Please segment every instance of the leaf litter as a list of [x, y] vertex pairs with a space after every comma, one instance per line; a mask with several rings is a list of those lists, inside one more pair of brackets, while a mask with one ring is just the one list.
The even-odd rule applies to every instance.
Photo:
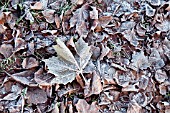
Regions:
[[170, 66], [169, 62], [170, 58], [170, 21], [169, 17], [170, 11], [170, 2], [166, 0], [150, 0], [146, 1], [140, 0], [137, 1], [131, 0], [60, 0], [56, 1], [52, 0], [26, 0], [22, 1], [14, 0], [2, 0], [0, 3], [0, 112], [21, 113], [88, 113], [86, 112], [95, 113], [152, 113], [156, 112], [165, 113], [170, 113], [170, 83], [169, 79], [170, 70]]

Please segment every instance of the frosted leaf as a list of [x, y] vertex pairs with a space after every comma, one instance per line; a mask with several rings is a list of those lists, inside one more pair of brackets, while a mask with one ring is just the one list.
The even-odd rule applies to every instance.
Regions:
[[92, 52], [90, 50], [91, 47], [86, 43], [85, 42], [81, 37], [75, 44], [75, 46], [74, 46], [77, 53], [74, 57], [72, 53], [69, 49], [68, 49], [66, 45], [59, 39], [57, 39], [57, 45], [55, 45], [53, 46], [58, 55], [58, 57], [54, 57], [54, 56], [48, 59], [45, 59], [43, 60], [48, 67], [48, 72], [54, 74], [55, 76], [55, 78], [50, 82], [54, 83], [63, 84], [67, 84], [68, 82], [72, 82], [75, 78], [77, 74], [85, 72], [83, 71], [86, 66], [93, 66], [88, 64], [90, 59], [92, 55]]

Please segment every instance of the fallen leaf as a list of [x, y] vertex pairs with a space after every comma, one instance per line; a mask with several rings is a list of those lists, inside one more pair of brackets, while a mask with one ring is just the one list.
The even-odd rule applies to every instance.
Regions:
[[72, 4], [76, 4], [80, 5], [83, 4], [84, 0], [71, 0]]
[[39, 63], [38, 62], [35, 58], [31, 57], [27, 58], [25, 58], [22, 63], [22, 67], [26, 69], [30, 69], [38, 66]]
[[85, 42], [81, 37], [75, 44], [75, 50], [76, 48], [77, 55], [75, 55], [75, 58], [71, 52], [63, 42], [59, 39], [55, 40], [57, 41], [57, 45], [53, 46], [58, 55], [58, 57], [54, 57], [54, 56], [48, 59], [45, 59], [43, 60], [48, 67], [49, 71], [47, 72], [54, 74], [56, 76], [54, 80], [51, 82], [61, 84], [67, 84], [68, 82], [72, 82], [75, 78], [77, 74], [81, 73], [82, 75], [83, 71], [87, 65], [92, 55], [92, 52], [90, 50], [91, 47], [86, 43]]
[[92, 11], [90, 11], [90, 18], [93, 19], [98, 19], [98, 9], [97, 11], [96, 7], [91, 7], [92, 9]]
[[23, 84], [31, 86], [32, 84], [34, 87], [35, 83], [33, 80], [34, 75], [34, 71], [32, 70], [26, 70], [28, 71], [24, 71], [10, 75], [9, 73], [9, 77], [10, 76], [15, 80], [18, 82], [22, 83]]
[[59, 111], [58, 104], [57, 102], [54, 106], [54, 110], [53, 108], [52, 113], [61, 113]]
[[13, 100], [16, 100], [17, 99], [19, 95], [15, 93], [10, 93], [1, 99], [0, 100], [0, 101], [5, 100], [11, 100], [9, 101]]
[[149, 4], [145, 4], [146, 11], [146, 15], [150, 17], [153, 16], [154, 16], [154, 15], [156, 11], [156, 10], [152, 8]]
[[148, 69], [146, 68], [150, 66], [147, 56], [145, 56], [143, 51], [140, 52], [135, 52], [132, 54], [132, 58], [131, 63], [132, 61], [131, 65], [132, 69], [136, 70], [136, 71], [140, 69], [143, 69], [141, 70], [146, 69]]
[[0, 25], [0, 33], [5, 33], [5, 32], [7, 28], [7, 27], [1, 24]]
[[164, 82], [167, 78], [168, 80], [168, 77], [165, 71], [163, 71], [159, 69], [160, 70], [156, 70], [155, 77], [156, 80], [160, 83]]
[[165, 32], [169, 31], [170, 30], [170, 26], [168, 25], [170, 25], [170, 21], [168, 20], [164, 20], [164, 21], [160, 23], [156, 23], [155, 26], [158, 30]]
[[166, 95], [167, 93], [167, 88], [164, 84], [160, 84], [159, 87], [159, 91], [161, 95]]
[[102, 44], [102, 49], [101, 54], [99, 58], [100, 60], [104, 60], [102, 59], [108, 54], [110, 50], [109, 47], [105, 46]]
[[39, 88], [29, 88], [27, 92], [26, 97], [28, 98], [27, 102], [30, 104], [33, 103], [34, 104], [45, 103], [47, 100], [47, 96], [45, 91]]
[[96, 102], [92, 102], [92, 104], [90, 105], [83, 99], [79, 99], [77, 105], [76, 103], [76, 108], [78, 111], [78, 113], [100, 113], [96, 105]]
[[89, 17], [89, 13], [88, 8], [89, 10], [89, 6], [88, 4], [84, 4], [81, 8], [77, 9], [74, 13], [73, 11], [73, 17], [71, 17], [70, 22], [70, 28], [74, 27], [75, 25], [76, 27], [76, 31], [79, 35], [80, 37], [84, 37], [86, 38], [88, 33], [88, 29], [89, 25], [88, 21], [87, 21]]
[[20, 38], [15, 38], [15, 42], [14, 40], [15, 44], [15, 49], [14, 47], [15, 52], [17, 52], [21, 50], [26, 48], [26, 41], [24, 39]]
[[127, 112], [128, 113], [142, 113], [142, 107], [137, 104], [138, 103], [132, 102], [131, 102], [128, 107]]
[[[100, 76], [94, 70], [91, 84], [89, 85], [89, 87], [87, 87], [89, 89], [89, 92], [87, 94], [85, 94], [86, 97], [90, 96], [90, 95], [92, 95], [92, 94], [100, 94], [101, 91], [102, 91], [103, 87], [102, 87]], [[86, 87], [86, 86], [85, 87]]]
[[55, 23], [57, 28], [60, 28], [61, 18], [57, 15], [55, 15]]
[[32, 9], [37, 10], [41, 10], [43, 8], [43, 4], [41, 2], [37, 2], [32, 6], [29, 7]]
[[13, 51], [13, 46], [10, 44], [2, 44], [0, 47], [0, 54], [1, 54], [6, 58], [10, 57], [12, 55]]
[[99, 19], [99, 25], [103, 27], [104, 28], [110, 23], [113, 18], [112, 16], [101, 16], [103, 17], [99, 17], [98, 21]]
[[52, 85], [51, 82], [54, 77], [54, 75], [50, 74], [45, 74], [42, 68], [40, 68], [36, 73], [35, 71], [34, 78], [34, 79], [37, 83], [38, 84], [42, 86], [51, 86]]
[[54, 14], [55, 10], [49, 9], [45, 9], [47, 10], [42, 11], [42, 13], [48, 23], [53, 23], [55, 19], [54, 16]]

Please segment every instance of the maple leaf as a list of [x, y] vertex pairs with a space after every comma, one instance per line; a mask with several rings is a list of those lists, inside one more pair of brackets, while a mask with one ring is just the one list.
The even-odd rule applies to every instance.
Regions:
[[91, 48], [81, 37], [75, 44], [75, 49], [77, 53], [77, 54], [73, 56], [72, 52], [68, 49], [66, 45], [59, 39], [56, 40], [57, 43], [58, 44], [53, 46], [55, 50], [56, 51], [58, 56], [56, 57], [54, 57], [54, 56], [48, 59], [45, 59], [43, 60], [48, 67], [48, 72], [54, 74], [55, 76], [55, 77], [52, 81], [52, 83], [65, 84], [66, 84], [73, 81], [75, 79], [76, 75], [85, 72], [82, 70], [85, 70], [85, 67], [92, 66], [87, 64], [91, 63], [89, 61], [92, 55]]

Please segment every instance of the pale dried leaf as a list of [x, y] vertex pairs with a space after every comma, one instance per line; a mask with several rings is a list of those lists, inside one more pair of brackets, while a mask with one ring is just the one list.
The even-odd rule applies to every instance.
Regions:
[[77, 55], [75, 55], [75, 58], [69, 49], [67, 47], [61, 40], [57, 39], [57, 45], [54, 46], [54, 48], [56, 51], [58, 55], [58, 57], [54, 57], [54, 56], [48, 59], [43, 60], [48, 67], [49, 71], [47, 72], [54, 74], [56, 76], [52, 81], [52, 83], [65, 84], [69, 83], [67, 82], [72, 82], [75, 78], [77, 74], [82, 73], [83, 73], [83, 70], [87, 65], [90, 59], [92, 54], [90, 50], [91, 47], [86, 43], [85, 42], [81, 37], [75, 44], [75, 48], [77, 53]]
[[77, 65], [76, 62], [76, 61], [72, 53], [71, 52], [63, 42], [58, 38], [56, 41], [57, 43], [58, 44], [53, 46], [53, 47], [57, 53], [57, 55], [64, 59], [65, 60], [76, 65]]
[[12, 55], [13, 50], [13, 46], [10, 44], [2, 44], [0, 47], [0, 54], [1, 54], [6, 58], [10, 57], [11, 53]]
[[142, 113], [141, 109], [142, 111], [142, 109], [143, 108], [136, 103], [135, 102], [131, 102], [128, 107], [127, 112], [128, 113]]
[[52, 113], [61, 113], [59, 111], [58, 104], [57, 102], [54, 106], [54, 110], [53, 108]]
[[163, 82], [167, 79], [168, 79], [166, 72], [161, 70], [157, 70], [155, 74], [155, 78], [158, 82], [162, 83]]
[[2, 100], [16, 100], [17, 99], [19, 95], [16, 93], [10, 93], [1, 99], [0, 98], [0, 102]]
[[159, 91], [161, 95], [166, 95], [167, 93], [167, 88], [164, 84], [160, 84], [159, 87]]
[[110, 49], [109, 47], [105, 46], [102, 44], [102, 49], [101, 54], [99, 58], [100, 60], [104, 60], [102, 59], [109, 53]]
[[103, 88], [101, 82], [100, 76], [94, 71], [92, 75], [93, 75], [91, 82], [89, 80], [88, 84], [87, 82], [85, 88], [86, 92], [85, 90], [85, 96], [88, 97], [92, 95], [93, 94], [100, 94], [100, 92], [101, 92]]
[[148, 58], [145, 56], [143, 51], [139, 52], [137, 52], [132, 54], [132, 58], [131, 63], [132, 61], [131, 65], [132, 69], [137, 70], [142, 69], [140, 70], [147, 69], [150, 65], [148, 61]]
[[102, 90], [103, 89], [102, 86], [100, 77], [94, 70], [93, 74], [92, 83], [92, 89], [91, 94], [99, 94]]
[[92, 11], [90, 11], [90, 18], [93, 19], [98, 19], [98, 9], [97, 11], [96, 7], [91, 7], [92, 9]]
[[51, 58], [43, 60], [48, 67], [49, 71], [47, 72], [54, 74], [55, 76], [55, 77], [52, 81], [52, 83], [65, 84], [69, 83], [67, 82], [72, 82], [74, 79], [76, 75], [76, 70], [78, 70], [78, 69], [75, 65], [70, 63], [67, 61], [66, 61], [63, 59], [56, 57], [51, 57]]
[[154, 16], [156, 10], [152, 8], [149, 4], [145, 4], [146, 11], [146, 15], [150, 17], [153, 16]]
[[41, 2], [37, 2], [32, 6], [29, 7], [32, 9], [37, 10], [41, 10], [43, 8], [43, 4]]
[[7, 27], [1, 24], [0, 25], [0, 33], [5, 33], [5, 31], [7, 28]]

